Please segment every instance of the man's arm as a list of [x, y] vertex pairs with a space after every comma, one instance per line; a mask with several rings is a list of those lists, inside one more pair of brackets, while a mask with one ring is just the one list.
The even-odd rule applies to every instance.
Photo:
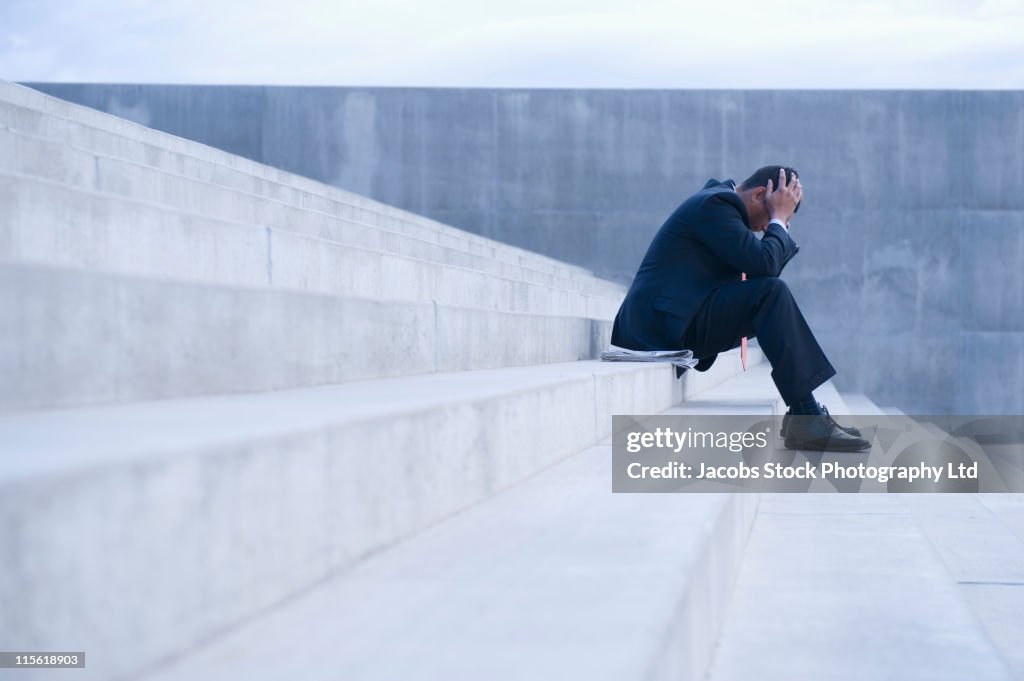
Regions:
[[[777, 218], [773, 218], [768, 225], [776, 224], [779, 226], [784, 228], [787, 234], [789, 234], [789, 227], [788, 220], [785, 222]], [[799, 245], [796, 245], [796, 247], [783, 262], [782, 267], [784, 268], [785, 266], [799, 250]]]
[[774, 222], [769, 225], [762, 239], [757, 239], [743, 221], [737, 208], [723, 198], [714, 195], [706, 202], [703, 224], [695, 231], [698, 237], [712, 252], [731, 266], [751, 277], [778, 276], [786, 263], [798, 251], [798, 247], [785, 228]]

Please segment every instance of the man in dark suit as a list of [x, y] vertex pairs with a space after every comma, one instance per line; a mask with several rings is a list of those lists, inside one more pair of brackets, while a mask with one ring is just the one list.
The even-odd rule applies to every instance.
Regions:
[[682, 203], [658, 231], [617, 314], [612, 334], [611, 344], [634, 350], [690, 349], [699, 361], [695, 369], [706, 372], [720, 352], [739, 346], [742, 337], [756, 337], [772, 368], [772, 377], [789, 410], [785, 429], [786, 445], [791, 448], [837, 451], [861, 451], [870, 445], [853, 429], [843, 429], [814, 398], [812, 391], [836, 373], [814, 337], [788, 287], [778, 276], [799, 248], [789, 233], [789, 223], [802, 201], [803, 190], [796, 170], [781, 166], [765, 166], [740, 184], [709, 180], [701, 190]]

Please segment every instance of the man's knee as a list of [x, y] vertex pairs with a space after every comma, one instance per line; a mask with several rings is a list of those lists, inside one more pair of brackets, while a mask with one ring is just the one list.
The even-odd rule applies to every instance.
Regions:
[[751, 280], [756, 283], [761, 294], [764, 298], [782, 296], [791, 297], [792, 295], [788, 285], [781, 279], [777, 277], [761, 277]]

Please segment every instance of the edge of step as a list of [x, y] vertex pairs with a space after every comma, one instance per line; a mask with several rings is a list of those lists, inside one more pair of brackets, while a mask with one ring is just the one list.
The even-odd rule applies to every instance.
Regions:
[[[288, 240], [295, 250], [302, 239], [315, 239], [335, 248], [349, 248], [455, 268], [513, 282], [521, 282], [576, 296], [617, 303], [625, 291], [607, 287], [604, 280], [583, 281], [552, 272], [544, 272], [436, 243], [345, 218], [316, 213], [310, 223], [285, 227], [210, 216], [140, 198], [101, 192], [32, 175], [0, 170], [0, 182], [12, 185], [9, 189], [16, 199], [27, 192], [38, 192], [44, 210], [53, 212], [43, 230], [23, 223], [38, 216], [22, 215], [17, 199], [5, 206], [6, 216], [0, 246], [23, 258], [31, 254], [37, 259], [56, 259], [58, 263], [93, 262], [104, 265], [120, 251], [141, 256], [131, 245], [147, 238], [158, 240], [161, 249], [181, 259], [188, 248], [205, 243], [217, 257], [219, 247], [232, 240], [242, 243], [244, 252], [252, 251], [249, 261], [237, 254], [228, 263], [237, 270], [246, 261], [256, 280], [273, 281], [272, 241]], [[104, 216], [83, 226], [71, 215]], [[127, 230], [134, 236], [134, 240], [115, 236]], [[119, 210], [118, 217], [131, 219], [111, 220], [109, 215]], [[368, 245], [362, 237], [368, 235], [374, 238]], [[47, 195], [58, 191], [57, 198]], [[157, 244], [150, 242], [151, 252]]]
[[0, 409], [27, 409], [302, 387], [393, 376], [573, 361], [597, 356], [610, 338], [611, 321], [567, 314], [542, 314], [422, 301], [384, 301], [374, 298], [272, 287], [177, 281], [0, 260], [0, 301], [13, 322], [0, 329], [0, 347], [9, 348], [0, 358]]

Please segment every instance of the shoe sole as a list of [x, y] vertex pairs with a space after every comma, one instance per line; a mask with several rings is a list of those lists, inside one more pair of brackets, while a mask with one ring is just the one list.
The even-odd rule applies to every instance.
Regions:
[[854, 445], [846, 445], [836, 442], [828, 442], [824, 443], [812, 441], [806, 442], [792, 442], [788, 440], [784, 442], [786, 449], [797, 450], [850, 453], [856, 453], [868, 451], [872, 448], [870, 443]]
[[[845, 427], [839, 426], [840, 430], [842, 430], [851, 436], [856, 437], [862, 437], [862, 433], [858, 430], [850, 429]], [[781, 429], [779, 434], [784, 440], [787, 436], [788, 428], [788, 423], [786, 428]]]
[[[855, 432], [851, 432], [851, 431], [844, 428], [839, 428], [852, 437], [862, 437], [862, 435], [859, 431]], [[784, 440], [787, 436], [786, 432], [782, 432], [780, 435]]]

